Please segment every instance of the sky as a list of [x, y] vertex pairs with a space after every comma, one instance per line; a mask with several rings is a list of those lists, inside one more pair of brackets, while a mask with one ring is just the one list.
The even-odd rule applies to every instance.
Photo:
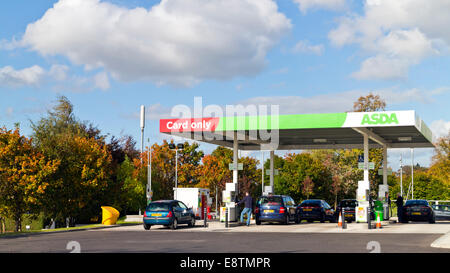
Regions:
[[[280, 114], [329, 113], [350, 111], [358, 97], [372, 93], [380, 95], [387, 103], [386, 110], [414, 110], [432, 130], [435, 137], [444, 136], [450, 131], [450, 16], [450, 2], [446, 0], [244, 0], [45, 0], [36, 1], [17, 0], [0, 2], [0, 125], [12, 129], [15, 123], [20, 123], [21, 132], [29, 137], [32, 133], [30, 124], [39, 120], [53, 107], [58, 96], [64, 95], [73, 103], [76, 117], [93, 123], [109, 136], [131, 135], [140, 143], [139, 113], [140, 105], [145, 105], [147, 114], [145, 137], [152, 143], [171, 138], [159, 133], [159, 118], [170, 118], [175, 105], [193, 107], [195, 98], [201, 98], [203, 105], [279, 105]], [[401, 153], [406, 164], [411, 156], [409, 148], [388, 151], [389, 166], [396, 170]], [[423, 166], [430, 166], [433, 149], [414, 149], [414, 161]], [[209, 154], [216, 146], [201, 143], [201, 149]], [[259, 158], [260, 152], [243, 154]]]

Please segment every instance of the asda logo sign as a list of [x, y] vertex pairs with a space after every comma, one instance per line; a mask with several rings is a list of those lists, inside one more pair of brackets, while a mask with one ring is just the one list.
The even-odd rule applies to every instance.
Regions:
[[390, 114], [382, 113], [379, 114], [375, 113], [373, 114], [365, 114], [362, 120], [361, 125], [375, 125], [394, 124], [399, 124], [397, 117], [398, 116], [394, 113]]

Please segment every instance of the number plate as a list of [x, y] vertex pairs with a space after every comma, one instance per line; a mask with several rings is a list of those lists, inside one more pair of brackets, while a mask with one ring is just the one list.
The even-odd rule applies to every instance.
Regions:
[[264, 210], [264, 213], [272, 213], [275, 211], [273, 210]]
[[303, 211], [312, 211], [312, 209], [303, 209]]
[[412, 215], [421, 215], [421, 213], [419, 212], [413, 212]]
[[162, 214], [158, 213], [155, 213], [151, 214], [151, 216], [162, 216]]

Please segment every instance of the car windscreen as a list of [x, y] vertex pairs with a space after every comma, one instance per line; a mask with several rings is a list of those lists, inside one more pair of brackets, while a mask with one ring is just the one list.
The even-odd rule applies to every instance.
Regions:
[[428, 206], [428, 202], [423, 200], [408, 200], [405, 204], [404, 206]]
[[167, 203], [154, 202], [149, 204], [146, 209], [148, 211], [166, 211], [170, 210], [170, 205], [171, 204]]
[[358, 205], [356, 200], [344, 200], [340, 202], [340, 206], [343, 207], [357, 207], [357, 205]]
[[302, 202], [300, 206], [303, 207], [321, 207], [321, 202], [319, 201], [305, 201], [303, 202]]
[[262, 197], [258, 200], [258, 204], [261, 205], [282, 205], [282, 197], [278, 196], [270, 196], [272, 197], [266, 196], [268, 197]]

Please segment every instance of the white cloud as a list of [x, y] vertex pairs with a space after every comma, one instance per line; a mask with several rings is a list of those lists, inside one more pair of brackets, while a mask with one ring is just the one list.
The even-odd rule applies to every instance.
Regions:
[[278, 9], [276, 3], [271, 0], [163, 0], [149, 9], [139, 7], [131, 9], [96, 0], [60, 0], [37, 21], [29, 25], [20, 43], [45, 56], [60, 55], [66, 56], [73, 64], [82, 65], [87, 69], [102, 67], [115, 78], [124, 81], [149, 80], [157, 84], [165, 84], [189, 86], [206, 79], [227, 79], [237, 76], [253, 75], [264, 69], [266, 54], [291, 27], [290, 21]]
[[399, 58], [390, 58], [383, 54], [380, 54], [373, 57], [371, 57], [363, 61], [360, 70], [353, 73], [350, 75], [354, 78], [362, 80], [379, 80], [377, 79], [386, 80], [392, 80], [404, 78], [407, 78], [408, 69], [411, 62], [407, 59]]
[[49, 75], [54, 79], [57, 81], [65, 81], [68, 77], [67, 72], [68, 74], [69, 68], [70, 67], [63, 65], [52, 65], [51, 69], [50, 67]]
[[434, 137], [433, 141], [434, 141], [441, 137], [447, 136], [450, 132], [450, 121], [446, 121], [441, 119], [442, 120], [437, 120], [432, 122], [430, 126], [430, 128], [433, 133], [433, 137]]
[[450, 43], [450, 28], [442, 27], [450, 24], [450, 18], [448, 14], [450, 10], [450, 2], [446, 0], [423, 1], [419, 0], [366, 0], [363, 15], [349, 14], [338, 19], [338, 26], [330, 32], [328, 36], [332, 44], [339, 47], [352, 44], [358, 44], [363, 51], [371, 56], [364, 60], [359, 71], [355, 72], [352, 76], [359, 79], [402, 79], [407, 77], [409, 68], [414, 65], [419, 64], [423, 59], [440, 54], [447, 54]]
[[41, 82], [45, 74], [45, 70], [39, 66], [35, 65], [34, 66], [20, 70], [17, 70], [10, 66], [5, 66], [7, 67], [0, 68], [0, 86], [16, 87], [31, 86], [38, 86]]
[[[355, 90], [329, 94], [323, 94], [310, 97], [292, 96], [281, 96], [259, 97], [249, 98], [236, 104], [249, 105], [279, 105], [280, 114], [324, 113], [341, 112], [351, 111], [353, 108], [353, 104], [360, 96], [364, 96], [370, 93], [376, 94], [386, 101], [388, 107], [399, 105], [404, 105], [412, 102], [425, 103], [433, 103], [434, 97], [450, 91], [450, 88], [444, 87], [432, 90], [409, 89], [403, 90], [399, 90], [395, 88], [376, 90]], [[400, 109], [403, 110], [411, 110], [409, 109]]]
[[345, 8], [346, 6], [346, 0], [295, 0], [293, 1], [299, 5], [299, 7], [300, 11], [304, 14], [310, 9], [317, 9], [321, 8], [322, 9], [337, 10], [341, 10]]
[[[146, 120], [158, 120], [162, 119], [175, 118], [171, 115], [172, 109], [172, 107], [165, 106], [160, 103], [156, 103], [151, 105], [145, 106], [145, 110]], [[140, 111], [138, 110], [132, 113], [122, 114], [121, 113], [121, 117], [127, 119], [139, 120], [140, 118]]]
[[304, 53], [309, 54], [322, 55], [322, 54], [324, 50], [324, 46], [321, 44], [316, 45], [312, 45], [308, 42], [310, 41], [300, 41], [296, 43], [292, 50], [295, 53]]
[[108, 76], [106, 72], [100, 72], [94, 76], [94, 86], [102, 90], [106, 90], [110, 88], [110, 84]]

